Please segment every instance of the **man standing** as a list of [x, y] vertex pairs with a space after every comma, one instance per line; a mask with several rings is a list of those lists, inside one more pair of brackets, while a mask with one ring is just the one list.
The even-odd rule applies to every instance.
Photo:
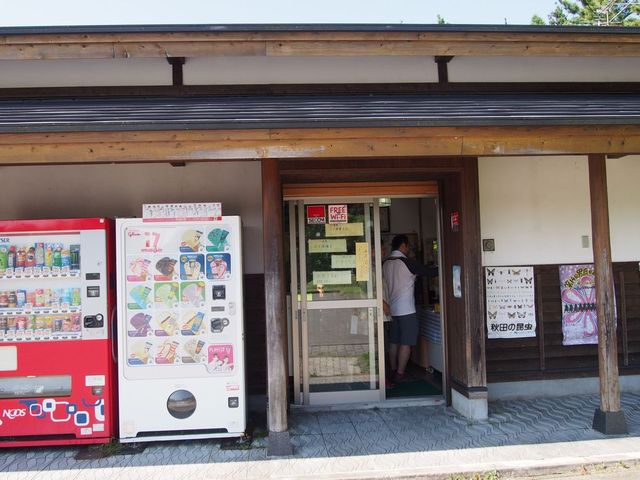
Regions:
[[392, 318], [390, 333], [390, 341], [389, 358], [392, 371], [395, 371], [395, 381], [403, 381], [405, 374], [405, 369], [410, 357], [411, 347], [417, 344], [418, 330], [418, 320], [415, 307], [414, 290], [415, 280], [418, 275], [431, 276], [437, 275], [437, 267], [426, 267], [414, 259], [406, 258], [409, 251], [409, 241], [407, 235], [396, 235], [392, 241], [392, 254], [383, 262], [383, 276], [386, 287], [387, 300]]

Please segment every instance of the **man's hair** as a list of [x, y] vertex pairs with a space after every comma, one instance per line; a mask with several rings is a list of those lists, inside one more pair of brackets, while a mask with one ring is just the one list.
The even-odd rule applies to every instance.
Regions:
[[398, 250], [402, 244], [409, 244], [409, 240], [407, 236], [408, 235], [400, 234], [402, 235], [397, 235], [393, 238], [392, 243], [392, 249], [394, 250]]

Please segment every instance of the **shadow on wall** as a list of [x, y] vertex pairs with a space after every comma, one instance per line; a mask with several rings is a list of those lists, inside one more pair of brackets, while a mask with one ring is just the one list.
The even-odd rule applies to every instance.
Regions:
[[0, 219], [25, 219], [91, 217], [140, 217], [143, 203], [194, 202], [222, 202], [224, 215], [241, 215], [244, 228], [244, 268], [247, 273], [262, 273], [262, 258], [261, 171], [259, 162], [239, 162], [205, 162], [188, 164], [184, 167], [173, 167], [169, 164], [75, 165], [4, 167], [2, 172], [3, 184], [3, 200], [0, 212]]

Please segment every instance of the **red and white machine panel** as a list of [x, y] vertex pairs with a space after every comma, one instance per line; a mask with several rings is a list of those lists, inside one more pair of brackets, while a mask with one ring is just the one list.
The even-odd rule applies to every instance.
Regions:
[[112, 222], [103, 218], [0, 222], [0, 447], [68, 444], [107, 443], [114, 434], [115, 414], [115, 363], [110, 331], [115, 304], [109, 284], [113, 259]]

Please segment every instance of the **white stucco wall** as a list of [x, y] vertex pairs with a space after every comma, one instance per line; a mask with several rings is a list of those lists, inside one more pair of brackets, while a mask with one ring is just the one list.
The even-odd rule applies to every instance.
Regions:
[[[588, 177], [588, 161], [586, 156], [568, 156], [564, 157], [488, 157], [479, 159], [481, 230], [481, 238], [495, 238], [495, 252], [483, 252], [483, 264], [487, 266], [498, 265], [521, 265], [592, 262], [590, 205]], [[640, 215], [636, 214], [640, 199], [640, 189], [636, 186], [640, 175], [640, 157], [627, 156], [620, 159], [609, 159], [607, 163], [612, 254], [613, 261], [640, 261]], [[585, 235], [589, 237], [588, 247], [583, 247], [582, 239]]]
[[634, 57], [512, 57], [483, 56], [470, 57], [457, 56], [448, 63], [449, 82], [612, 82], [619, 82], [638, 81], [640, 69], [640, 58]]
[[0, 204], [0, 219], [24, 219], [90, 217], [96, 216], [117, 217], [141, 216], [142, 203], [185, 202], [203, 202], [222, 201], [224, 215], [240, 215], [243, 221], [244, 251], [243, 259], [245, 273], [259, 273], [263, 272], [262, 249], [261, 174], [260, 162], [241, 162], [193, 163], [183, 167], [173, 167], [168, 164], [144, 165], [103, 165], [16, 167], [0, 167], [0, 176], [2, 180], [2, 200]]
[[306, 84], [327, 83], [386, 83], [415, 82], [438, 82], [437, 67], [432, 56], [421, 57], [407, 56], [398, 57], [231, 57], [189, 58], [184, 65], [184, 84], [291, 84], [302, 83]]
[[[331, 83], [407, 83], [422, 82], [432, 83], [438, 81], [437, 66], [433, 56], [408, 56], [386, 57], [366, 56], [338, 57], [202, 57], [188, 58], [183, 68], [185, 85], [193, 85]], [[640, 57], [538, 57], [456, 56], [448, 65], [449, 82], [618, 82], [637, 81], [640, 64]], [[144, 85], [172, 85], [172, 68], [164, 58], [131, 58], [125, 59], [18, 60], [0, 60], [0, 88], [35, 87]]]
[[1, 60], [0, 62], [0, 88], [14, 88], [82, 86], [109, 86], [172, 85], [172, 66], [164, 59], [120, 59], [98, 60], [86, 59], [80, 60]]
[[607, 171], [609, 206], [612, 256], [614, 261], [640, 261], [640, 155], [639, 155], [607, 160]]

